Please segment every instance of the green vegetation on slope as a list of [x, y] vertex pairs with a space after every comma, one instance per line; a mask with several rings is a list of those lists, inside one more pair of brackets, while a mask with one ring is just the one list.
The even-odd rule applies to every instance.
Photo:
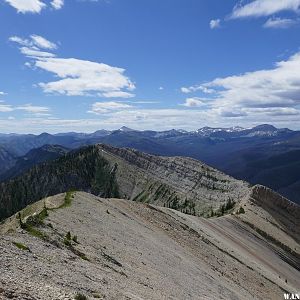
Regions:
[[108, 161], [99, 154], [97, 147], [91, 146], [70, 153], [52, 162], [44, 163], [34, 167], [23, 175], [0, 185], [0, 220], [12, 215], [29, 204], [41, 199], [45, 197], [71, 190], [77, 190], [90, 191], [95, 194], [104, 197], [118, 197], [118, 187], [115, 177], [115, 173], [117, 169], [116, 165], [111, 166]]

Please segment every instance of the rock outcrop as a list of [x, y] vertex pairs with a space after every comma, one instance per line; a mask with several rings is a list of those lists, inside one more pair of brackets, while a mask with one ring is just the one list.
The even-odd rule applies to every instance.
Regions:
[[116, 148], [100, 144], [73, 151], [56, 160], [35, 166], [27, 172], [11, 180], [0, 185], [0, 220], [10, 215], [29, 204], [43, 198], [73, 189], [90, 192], [96, 195], [104, 197], [116, 197], [169, 207], [194, 215], [208, 215], [213, 211], [217, 211], [222, 205], [238, 203], [249, 193], [249, 184], [235, 179], [194, 159], [179, 157], [164, 157], [145, 154], [135, 150], [123, 148]]

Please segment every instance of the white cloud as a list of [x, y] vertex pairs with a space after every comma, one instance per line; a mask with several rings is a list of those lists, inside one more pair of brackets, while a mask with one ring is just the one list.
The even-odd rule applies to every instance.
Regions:
[[[32, 51], [35, 54], [31, 56], [38, 56], [40, 55], [37, 55], [39, 50], [40, 52], [40, 48], [44, 49], [53, 50], [57, 48], [56, 44], [53, 43], [49, 41], [45, 38], [39, 35], [33, 34], [32, 34], [29, 39], [24, 39], [20, 37], [16, 36], [10, 36], [9, 41], [16, 43], [22, 46], [23, 46], [24, 51]], [[49, 52], [49, 56], [54, 56], [54, 54], [50, 53]], [[26, 52], [22, 53], [27, 55], [28, 54]]]
[[214, 19], [212, 20], [211, 20], [209, 24], [211, 29], [216, 29], [222, 27], [220, 26], [221, 20], [219, 19]]
[[233, 10], [231, 17], [232, 19], [250, 17], [254, 17], [269, 16], [282, 11], [291, 11], [298, 12], [300, 5], [300, 0], [256, 0], [244, 5], [238, 4]]
[[269, 107], [267, 108], [252, 108], [248, 109], [249, 113], [257, 113], [265, 115], [274, 116], [295, 116], [300, 114], [300, 110], [296, 109], [297, 108], [283, 107]]
[[57, 10], [62, 8], [64, 4], [64, 0], [53, 0], [51, 3], [52, 7]]
[[188, 98], [186, 99], [184, 104], [182, 104], [183, 106], [190, 107], [201, 107], [205, 105], [206, 105], [205, 101], [204, 101], [199, 98], [195, 97], [196, 98]]
[[130, 105], [118, 102], [114, 102], [113, 101], [109, 102], [96, 102], [92, 104], [92, 106], [91, 110], [87, 111], [90, 113], [99, 114], [126, 109], [132, 108], [132, 106]]
[[262, 112], [269, 115], [278, 116], [298, 115], [300, 103], [300, 52], [292, 56], [287, 60], [276, 63], [274, 67], [270, 69], [245, 73], [241, 75], [225, 77], [226, 78], [217, 78], [200, 86], [193, 87], [193, 90], [201, 90], [201, 86], [215, 91], [210, 98], [210, 109], [224, 117], [235, 117], [244, 116], [252, 114], [254, 116]]
[[155, 101], [149, 100], [151, 101], [145, 100], [147, 101], [143, 100], [139, 100], [141, 101], [133, 101], [130, 103], [141, 104], [156, 104], [161, 103], [159, 101]]
[[162, 87], [159, 87], [159, 90], [164, 90], [164, 87], [160, 86]]
[[9, 41], [18, 43], [19, 44], [23, 46], [27, 46], [28, 47], [32, 46], [32, 42], [31, 41], [27, 39], [23, 39], [17, 36], [11, 36], [9, 39]]
[[106, 97], [110, 97], [109, 93], [115, 97], [118, 92], [118, 96], [127, 98], [134, 95], [128, 92], [136, 88], [129, 78], [124, 75], [125, 69], [114, 67], [101, 63], [94, 62], [72, 58], [40, 58], [35, 61], [35, 66], [46, 71], [53, 73], [61, 79], [57, 81], [39, 84], [46, 93], [58, 93], [70, 96], [89, 95], [96, 93], [106, 93]]
[[31, 39], [33, 44], [40, 48], [47, 49], [48, 49], [52, 50], [57, 48], [57, 45], [55, 43], [51, 42], [45, 38], [41, 36], [33, 34], [33, 35], [30, 36]]
[[55, 57], [55, 55], [51, 53], [38, 50], [33, 49], [35, 48], [21, 47], [20, 49], [21, 53], [29, 57], [36, 58], [38, 59], [40, 56], [40, 58], [47, 57]]
[[106, 98], [132, 98], [134, 95], [131, 93], [126, 92], [122, 91], [112, 91], [110, 92], [106, 92], [99, 95], [100, 96], [102, 96]]
[[4, 0], [13, 7], [20, 13], [40, 13], [42, 9], [46, 7], [46, 4], [43, 2], [39, 0]]
[[46, 113], [50, 111], [49, 107], [41, 106], [37, 106], [30, 104], [24, 104], [26, 105], [18, 106], [14, 109], [21, 110], [26, 111], [26, 112], [34, 114]]
[[[107, 129], [117, 129], [124, 125], [141, 130], [166, 130], [174, 128], [179, 128], [187, 130], [194, 130], [204, 126], [219, 127], [230, 127], [234, 124], [249, 127], [264, 123], [266, 122], [266, 113], [262, 112], [245, 116], [229, 116], [221, 118], [219, 114], [215, 110], [207, 111], [202, 111], [198, 109], [147, 109], [127, 108], [129, 109], [113, 110], [108, 113], [100, 113], [93, 118], [81, 119], [62, 119], [50, 117], [39, 117], [10, 120], [0, 118], [0, 132], [37, 133], [45, 132], [45, 131], [53, 133], [69, 131], [92, 132], [100, 128]], [[300, 122], [299, 114], [293, 114], [286, 116], [273, 116], [269, 114], [267, 121], [278, 127], [290, 127], [299, 130]]]
[[183, 87], [181, 88], [181, 92], [187, 94], [187, 93], [191, 93], [195, 92], [200, 91], [206, 94], [212, 94], [216, 92], [212, 89], [210, 89], [206, 87], [201, 85], [196, 85], [198, 86]]
[[[51, 8], [57, 10], [61, 9], [64, 5], [64, 0], [3, 0], [6, 2], [11, 6], [17, 10], [17, 12], [24, 13], [22, 14], [29, 13], [40, 13], [43, 9], [47, 8]], [[100, 0], [77, 0], [77, 2], [97, 2]], [[49, 2], [48, 5], [45, 3]], [[109, 0], [105, 1], [108, 2]]]
[[134, 84], [125, 74], [125, 69], [110, 66], [106, 64], [72, 58], [58, 58], [53, 53], [41, 51], [40, 48], [51, 49], [55, 49], [57, 45], [40, 36], [31, 35], [29, 40], [14, 36], [8, 40], [18, 43], [22, 46], [20, 49], [21, 53], [32, 59], [31, 63], [25, 64], [34, 68], [38, 68], [54, 74], [60, 80], [39, 83], [39, 86], [47, 93], [57, 93], [72, 96], [94, 95], [109, 98], [126, 98], [135, 97], [132, 92], [135, 88]]
[[230, 118], [238, 118], [247, 116], [247, 113], [244, 111], [238, 109], [232, 110], [228, 108], [224, 108], [226, 109], [220, 109], [218, 112], [221, 117]]
[[299, 23], [299, 20], [282, 18], [276, 17], [278, 18], [269, 18], [263, 26], [263, 27], [268, 28], [281, 28], [283, 29], [288, 28], [295, 25]]
[[10, 112], [14, 110], [14, 108], [10, 105], [4, 104], [2, 103], [4, 102], [0, 103], [0, 112]]
[[7, 104], [4, 103], [4, 101], [0, 101], [0, 112], [10, 112], [18, 110], [26, 112], [36, 116], [39, 115], [49, 115], [50, 109], [49, 107], [41, 106], [36, 106], [31, 104], [27, 104], [18, 106], [14, 106]]

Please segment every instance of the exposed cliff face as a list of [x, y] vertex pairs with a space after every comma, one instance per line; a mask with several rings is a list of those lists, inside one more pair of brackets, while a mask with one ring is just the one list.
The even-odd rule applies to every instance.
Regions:
[[166, 157], [149, 155], [132, 149], [116, 148], [105, 145], [98, 145], [97, 147], [108, 161], [118, 164], [118, 171], [116, 176], [121, 196], [133, 200], [166, 206], [191, 213], [200, 214], [205, 214], [210, 208], [217, 209], [222, 204], [230, 200], [238, 202], [249, 193], [249, 184], [235, 179], [217, 170], [212, 168], [201, 162], [190, 158], [176, 157]]
[[300, 221], [300, 206], [277, 193], [272, 190], [271, 189], [261, 185], [255, 185], [251, 191], [250, 200], [254, 202], [258, 205], [263, 207], [267, 209], [275, 209], [279, 212], [281, 212], [283, 216], [286, 215], [286, 217], [294, 219], [296, 221]]
[[8, 182], [0, 184], [0, 218], [6, 217], [28, 204], [45, 197], [73, 189], [91, 192], [102, 197], [117, 197], [169, 207], [188, 213], [196, 215], [206, 215], [213, 209], [217, 211], [222, 204], [231, 203], [238, 203], [249, 191], [248, 184], [226, 175], [194, 159], [178, 157], [163, 157], [146, 154], [130, 149], [122, 149], [104, 145], [97, 145], [84, 148], [70, 153], [52, 162], [44, 163], [34, 167], [22, 175]]
[[[265, 224], [263, 225], [258, 223], [258, 224], [253, 223], [253, 225], [263, 232], [266, 228], [270, 226], [270, 222], [277, 223], [276, 231], [273, 231], [272, 238], [276, 239], [280, 241], [285, 245], [285, 233], [288, 232], [290, 236], [294, 239], [296, 243], [300, 243], [300, 206], [290, 201], [279, 194], [266, 187], [259, 185], [257, 185], [252, 188], [249, 198], [249, 203], [247, 204], [251, 206], [255, 205], [257, 207], [256, 212], [261, 218], [265, 220]], [[256, 217], [251, 216], [252, 220]], [[251, 214], [251, 210], [247, 213]]]

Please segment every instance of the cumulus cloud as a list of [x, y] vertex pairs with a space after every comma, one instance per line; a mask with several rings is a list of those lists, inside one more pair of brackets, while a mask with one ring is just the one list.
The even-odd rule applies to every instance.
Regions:
[[62, 8], [64, 4], [64, 0], [53, 0], [51, 3], [52, 7], [57, 10]]
[[298, 12], [300, 5], [300, 0], [283, 0], [285, 1], [279, 0], [255, 0], [245, 5], [239, 4], [235, 6], [231, 15], [231, 19], [254, 17], [269, 16], [282, 11], [291, 11]]
[[300, 101], [300, 51], [284, 61], [277, 62], [273, 68], [269, 69], [250, 72], [239, 75], [222, 78], [217, 78], [200, 86], [196, 86], [191, 90], [202, 90], [200, 87], [215, 91], [210, 96], [212, 109], [215, 109], [222, 117], [232, 117], [246, 115], [250, 113], [257, 114], [255, 113], [263, 112], [269, 115], [297, 115], [299, 111]]
[[108, 97], [113, 96], [115, 97], [117, 92], [118, 97], [128, 98], [134, 94], [127, 92], [135, 89], [134, 85], [129, 78], [124, 75], [125, 70], [121, 68], [113, 67], [105, 64], [72, 58], [50, 58], [40, 58], [35, 61], [35, 66], [39, 68], [54, 74], [61, 79], [56, 81], [45, 83], [40, 83], [39, 86], [42, 87], [45, 92], [50, 93], [58, 93], [70, 96], [89, 95], [96, 93], [104, 93]]
[[58, 80], [47, 82], [42, 82], [38, 84], [46, 93], [55, 93], [73, 96], [93, 95], [108, 98], [126, 98], [135, 97], [132, 92], [135, 88], [134, 84], [125, 74], [125, 69], [120, 68], [107, 65], [107, 64], [72, 58], [59, 58], [53, 53], [42, 51], [41, 48], [45, 49], [54, 50], [57, 46], [43, 37], [31, 34], [30, 39], [25, 39], [15, 36], [11, 37], [10, 41], [15, 42], [22, 46], [20, 48], [21, 53], [33, 60], [25, 65], [41, 69], [55, 75]]
[[219, 19], [214, 19], [212, 20], [211, 20], [209, 24], [211, 29], [215, 29], [220, 28], [221, 22], [221, 20]]
[[278, 18], [269, 18], [265, 23], [263, 26], [263, 27], [268, 28], [280, 28], [285, 29], [295, 25], [299, 23], [299, 20], [283, 18], [276, 17]]
[[18, 11], [16, 12], [23, 13], [40, 13], [42, 9], [46, 7], [46, 4], [43, 2], [39, 0], [4, 0]]
[[114, 111], [118, 111], [120, 110], [132, 108], [132, 106], [124, 103], [109, 101], [111, 102], [96, 102], [92, 104], [92, 106], [91, 110], [88, 111], [89, 113], [100, 114], [106, 113]]

